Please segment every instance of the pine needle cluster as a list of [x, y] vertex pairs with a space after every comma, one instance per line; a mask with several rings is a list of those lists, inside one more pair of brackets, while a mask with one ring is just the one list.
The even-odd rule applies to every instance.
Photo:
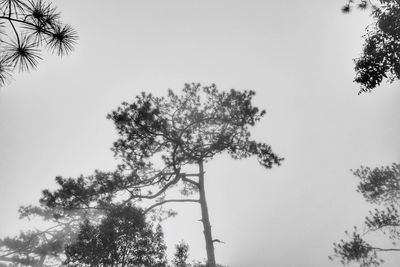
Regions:
[[38, 62], [42, 59], [41, 52], [44, 48], [60, 56], [67, 55], [73, 50], [78, 38], [77, 32], [69, 25], [61, 22], [58, 10], [53, 5], [42, 0], [0, 0], [0, 87], [7, 83], [15, 70], [22, 72], [29, 71], [37, 68]]

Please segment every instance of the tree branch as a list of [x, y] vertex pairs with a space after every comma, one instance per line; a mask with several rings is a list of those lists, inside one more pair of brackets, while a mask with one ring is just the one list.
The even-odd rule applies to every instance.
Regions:
[[400, 249], [392, 248], [386, 248], [388, 249], [375, 247], [370, 247], [371, 249], [379, 251], [400, 251]]
[[197, 187], [199, 187], [199, 183], [188, 178], [186, 177], [189, 176], [184, 174], [182, 177], [182, 181], [184, 181], [192, 184], [196, 186]]
[[200, 203], [200, 201], [195, 199], [169, 199], [171, 200], [166, 200], [156, 203], [152, 205], [146, 209], [144, 210], [142, 214], [144, 215], [150, 211], [152, 209], [156, 207], [167, 203], [178, 202], [189, 202]]
[[168, 189], [171, 185], [176, 184], [180, 179], [181, 177], [178, 173], [175, 178], [162, 187], [158, 192], [152, 195], [148, 195], [144, 196], [140, 195], [136, 195], [132, 194], [131, 196], [126, 202], [135, 198], [149, 199], [153, 199], [159, 196]]
[[374, 232], [379, 230], [384, 231], [386, 230], [383, 228], [390, 227], [399, 227], [400, 225], [400, 224], [394, 223], [396, 224], [388, 224], [372, 228], [373, 227], [369, 227], [367, 231], [363, 234], [363, 236], [369, 233], [370, 232]]
[[[5, 19], [10, 21], [10, 22], [12, 21], [27, 25], [34, 27], [38, 26], [34, 24], [33, 23], [18, 19], [9, 17], [7, 16], [0, 16], [0, 19]], [[43, 29], [43, 33], [47, 34], [48, 35], [52, 35], [53, 33], [45, 29]]]
[[17, 31], [11, 19], [8, 19], [11, 25], [16, 36], [17, 40], [18, 47], [19, 47], [21, 46], [20, 41], [20, 39]]

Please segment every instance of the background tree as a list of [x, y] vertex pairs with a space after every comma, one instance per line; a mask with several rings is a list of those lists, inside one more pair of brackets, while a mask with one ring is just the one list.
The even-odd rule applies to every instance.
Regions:
[[100, 212], [94, 211], [84, 211], [80, 210], [74, 211], [63, 211], [59, 209], [50, 209], [46, 207], [40, 207], [29, 206], [20, 208], [20, 218], [30, 219], [36, 217], [44, 221], [46, 225], [51, 225], [47, 229], [43, 230], [36, 229], [27, 231], [22, 231], [18, 236], [12, 237], [6, 237], [0, 240], [0, 261], [14, 264], [16, 266], [35, 266], [39, 267], [46, 266], [54, 266], [54, 264], [61, 264], [64, 253], [65, 245], [72, 242], [79, 228], [79, 225], [84, 219], [89, 218], [93, 221], [98, 218]]
[[[167, 97], [155, 97], [151, 94], [141, 93], [132, 104], [125, 103], [107, 116], [115, 122], [119, 137], [112, 148], [116, 156], [121, 158], [123, 162], [115, 173], [99, 173], [82, 179], [58, 178], [59, 189], [53, 192], [47, 190], [43, 191], [42, 203], [50, 207], [91, 208], [100, 206], [107, 202], [116, 202], [120, 205], [143, 200], [154, 200], [143, 212], [145, 214], [164, 204], [175, 202], [186, 202], [199, 203], [201, 208], [203, 230], [206, 243], [207, 261], [209, 267], [215, 267], [214, 242], [218, 241], [212, 237], [211, 228], [205, 191], [204, 163], [221, 153], [226, 152], [235, 159], [240, 159], [255, 156], [263, 167], [270, 168], [275, 164], [279, 165], [282, 159], [273, 153], [269, 145], [251, 140], [249, 128], [257, 123], [265, 113], [252, 105], [253, 91], [238, 91], [233, 89], [228, 92], [219, 92], [215, 85], [203, 87], [199, 84], [186, 84], [180, 96], [169, 90]], [[166, 193], [178, 185], [183, 197], [179, 199], [168, 199]], [[192, 165], [197, 166], [198, 173], [188, 173], [183, 169]], [[185, 197], [197, 193], [199, 198]]]
[[[24, 266], [45, 266], [46, 262], [52, 261], [51, 257], [56, 257], [63, 252], [62, 247], [64, 235], [59, 231], [55, 232], [54, 229], [49, 229], [44, 231], [31, 231], [21, 232], [19, 236], [12, 238], [8, 237], [1, 240], [0, 244], [2, 248], [2, 256], [0, 256], [0, 261], [9, 262]], [[55, 233], [53, 237], [48, 238], [53, 231]]]
[[[346, 232], [348, 239], [334, 244], [334, 255], [329, 258], [333, 259], [338, 257], [344, 265], [354, 262], [359, 263], [361, 267], [375, 267], [380, 265], [383, 261], [379, 256], [380, 253], [389, 251], [400, 252], [400, 248], [397, 243], [400, 238], [400, 164], [394, 163], [390, 166], [372, 169], [368, 167], [362, 167], [353, 172], [360, 180], [357, 191], [363, 195], [366, 201], [372, 204], [380, 206], [380, 208], [376, 208], [365, 218], [364, 229], [361, 233], [356, 227], [351, 234]], [[392, 244], [392, 247], [380, 247], [376, 245], [372, 245], [366, 240], [370, 234], [380, 232], [387, 235]]]
[[372, 17], [374, 18], [374, 22], [366, 28], [366, 34], [364, 35], [365, 43], [360, 57], [355, 59], [355, 67], [356, 73], [355, 82], [359, 83], [361, 87], [360, 92], [369, 92], [380, 84], [385, 77], [391, 82], [400, 78], [400, 1], [396, 0], [385, 0], [373, 1], [361, 0], [359, 1], [349, 0], [347, 4], [341, 10], [346, 13], [350, 11], [352, 7], [357, 6], [362, 9], [370, 8]]
[[12, 73], [16, 68], [20, 71], [26, 71], [36, 68], [39, 60], [41, 59], [40, 52], [42, 48], [46, 48], [52, 52], [60, 56], [65, 55], [72, 51], [77, 39], [77, 34], [75, 30], [67, 24], [63, 24], [60, 20], [60, 14], [54, 6], [41, 0], [0, 0], [0, 86], [3, 86], [11, 77]]
[[165, 253], [166, 247], [163, 240], [163, 235], [160, 225], [153, 231], [152, 226], [146, 222], [141, 210], [129, 205], [121, 207], [115, 207], [110, 210], [105, 218], [97, 225], [92, 224], [88, 219], [80, 227], [79, 234], [74, 242], [66, 247], [66, 259], [65, 264], [68, 266], [91, 266], [106, 267], [143, 266], [166, 267], [167, 263]]
[[[361, 180], [357, 191], [363, 195], [367, 202], [379, 206], [370, 212], [369, 216], [365, 217], [364, 230], [360, 231], [356, 226], [352, 233], [346, 232], [347, 240], [342, 240], [338, 243], [334, 243], [334, 255], [329, 257], [330, 259], [339, 258], [342, 264], [346, 265], [352, 262], [357, 262], [362, 267], [378, 266], [384, 262], [379, 256], [382, 252], [400, 252], [397, 242], [400, 237], [400, 218], [399, 214], [400, 196], [400, 165], [394, 163], [390, 166], [372, 169], [368, 167], [362, 167], [352, 173]], [[360, 1], [349, 0], [347, 4], [342, 8], [342, 12], [349, 13], [354, 6], [364, 9], [370, 8], [374, 23], [367, 27], [363, 52], [360, 58], [355, 60], [357, 76], [354, 81], [361, 85], [360, 93], [370, 91], [380, 84], [384, 78], [388, 78], [391, 82], [400, 78], [400, 1], [396, 0]], [[378, 232], [387, 234], [392, 245], [386, 248], [370, 244], [367, 240], [368, 236]]]

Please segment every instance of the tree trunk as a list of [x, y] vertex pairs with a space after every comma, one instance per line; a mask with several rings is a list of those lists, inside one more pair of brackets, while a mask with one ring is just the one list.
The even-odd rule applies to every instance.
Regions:
[[204, 176], [203, 161], [199, 161], [199, 190], [201, 210], [202, 215], [203, 231], [205, 238], [206, 243], [207, 259], [207, 267], [216, 267], [216, 263], [215, 258], [213, 241], [212, 237], [211, 226], [209, 218], [208, 210], [205, 193], [204, 178]]

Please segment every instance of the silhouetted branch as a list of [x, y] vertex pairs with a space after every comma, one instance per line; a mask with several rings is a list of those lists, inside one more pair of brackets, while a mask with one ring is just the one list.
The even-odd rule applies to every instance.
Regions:
[[392, 248], [384, 248], [374, 247], [370, 247], [371, 249], [379, 251], [400, 251], [400, 249]]
[[181, 178], [179, 174], [175, 176], [175, 178], [162, 187], [157, 193], [150, 195], [138, 195], [132, 194], [130, 198], [126, 201], [129, 201], [136, 198], [143, 199], [153, 199], [159, 196], [163, 193], [171, 186], [177, 183], [180, 179]]
[[183, 174], [182, 178], [182, 182], [183, 181], [190, 183], [194, 185], [198, 188], [199, 187], [199, 183], [188, 178], [186, 177], [191, 176], [195, 176], [199, 177], [198, 176], [197, 174], [193, 175]]
[[169, 200], [165, 200], [154, 204], [149, 207], [143, 211], [143, 215], [147, 213], [151, 210], [156, 207], [167, 203], [178, 202], [187, 202], [200, 203], [200, 201], [199, 200], [191, 199], [173, 199]]

